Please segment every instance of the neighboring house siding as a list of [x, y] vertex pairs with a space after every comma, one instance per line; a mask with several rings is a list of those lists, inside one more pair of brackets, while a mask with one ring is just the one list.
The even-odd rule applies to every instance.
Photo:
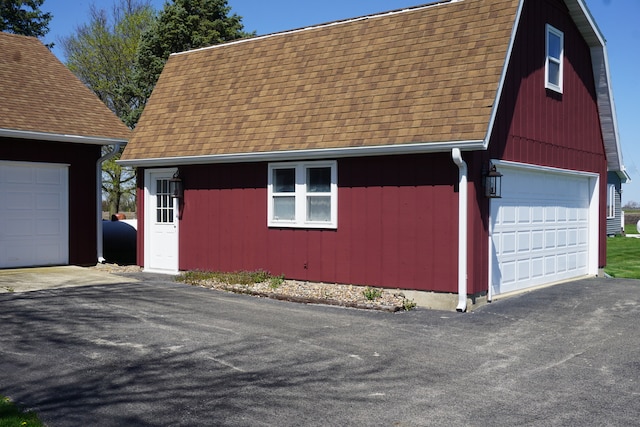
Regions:
[[[595, 91], [590, 50], [571, 19], [564, 3], [558, 0], [525, 1], [520, 28], [517, 34], [498, 113], [488, 152], [479, 155], [483, 157], [481, 164], [485, 165], [492, 158], [580, 171], [600, 173], [600, 235], [604, 237], [606, 226], [606, 160]], [[545, 89], [545, 27], [547, 23], [564, 32], [565, 53], [564, 62], [564, 88], [561, 94]], [[606, 241], [601, 238], [599, 244], [599, 266], [606, 263]], [[483, 214], [488, 215], [488, 203], [483, 203]]]
[[[609, 218], [607, 212], [607, 235], [617, 235], [621, 234], [623, 225], [622, 223], [621, 190], [621, 181], [619, 176], [614, 172], [608, 172], [608, 185], [614, 185], [614, 197], [612, 201], [614, 206], [614, 217]], [[606, 196], [604, 200], [608, 200]], [[609, 191], [607, 187], [607, 193]]]
[[94, 265], [97, 259], [96, 212], [96, 162], [100, 156], [100, 145], [91, 145], [36, 141], [16, 139], [0, 139], [0, 160], [69, 164], [69, 263], [77, 265]]
[[185, 205], [179, 226], [180, 270], [207, 269], [223, 271], [265, 269], [274, 274], [285, 273], [288, 278], [332, 283], [362, 284], [399, 288], [455, 292], [457, 280], [457, 221], [452, 221], [457, 215], [457, 169], [447, 154], [342, 159], [338, 161], [338, 230], [267, 228], [267, 163], [181, 167], [181, 175], [185, 184]]

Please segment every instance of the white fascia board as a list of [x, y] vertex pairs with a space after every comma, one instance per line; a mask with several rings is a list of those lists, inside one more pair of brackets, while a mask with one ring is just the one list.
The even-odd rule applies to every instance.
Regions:
[[593, 178], [598, 178], [600, 174], [592, 172], [582, 171], [560, 168], [518, 162], [496, 159], [491, 159], [491, 164], [495, 165], [498, 168], [508, 168], [540, 172], [544, 172], [550, 174], [572, 175]]
[[603, 140], [605, 145], [608, 169], [618, 171], [624, 171], [624, 167], [614, 100], [605, 38], [583, 0], [565, 0], [568, 9], [581, 34], [590, 46], [594, 79]]
[[516, 37], [520, 22], [523, 8], [525, 0], [520, 0], [520, 1], [512, 29], [511, 35], [507, 52], [495, 99], [493, 105], [488, 128], [483, 149], [487, 149], [490, 141], [501, 98], [505, 83], [508, 69], [515, 42]]
[[620, 179], [622, 184], [630, 183], [633, 181], [632, 180], [628, 172], [624, 168], [621, 170], [616, 170], [611, 172], [614, 172]]
[[470, 141], [460, 141], [406, 144], [360, 147], [336, 148], [305, 150], [298, 150], [212, 155], [171, 157], [123, 160], [118, 160], [117, 163], [124, 166], [143, 167], [152, 167], [224, 163], [261, 162], [321, 159], [335, 159], [339, 158], [392, 155], [432, 153], [441, 152], [448, 152], [457, 147], [462, 151], [469, 151], [485, 149], [485, 140], [472, 140]]
[[604, 141], [608, 167], [611, 170], [624, 170], [616, 112], [611, 82], [606, 46], [591, 48], [592, 61], [597, 100], [600, 117], [602, 136]]
[[588, 43], [592, 46], [597, 44], [603, 46], [606, 44], [605, 38], [588, 8], [583, 0], [565, 0], [566, 5], [579, 30]]
[[108, 138], [104, 137], [86, 136], [48, 133], [44, 132], [28, 131], [9, 129], [0, 129], [0, 137], [36, 140], [45, 141], [64, 142], [84, 144], [105, 145], [119, 144], [123, 145], [127, 143], [127, 139]]

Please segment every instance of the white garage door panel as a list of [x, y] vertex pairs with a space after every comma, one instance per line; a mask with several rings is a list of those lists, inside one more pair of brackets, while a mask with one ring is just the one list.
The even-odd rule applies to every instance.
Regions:
[[0, 208], [0, 268], [58, 264], [68, 264], [68, 167], [64, 165], [14, 162], [0, 162], [0, 195], [3, 201]]
[[589, 273], [589, 246], [590, 224], [589, 220], [590, 198], [590, 181], [588, 177], [568, 174], [556, 174], [511, 168], [503, 168], [503, 198], [491, 200], [492, 288], [494, 295], [523, 289], [543, 284], [585, 275]]

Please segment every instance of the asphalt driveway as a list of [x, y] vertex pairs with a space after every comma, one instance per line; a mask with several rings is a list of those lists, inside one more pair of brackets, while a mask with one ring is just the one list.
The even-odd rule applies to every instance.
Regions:
[[290, 303], [230, 294], [172, 283], [167, 277], [136, 274], [120, 277], [121, 282], [0, 294], [0, 393], [38, 412], [48, 426], [166, 426], [170, 425], [263, 426], [307, 426], [544, 425], [637, 425], [640, 414], [640, 281], [592, 279], [573, 282], [502, 300], [465, 314], [422, 310], [396, 314]]

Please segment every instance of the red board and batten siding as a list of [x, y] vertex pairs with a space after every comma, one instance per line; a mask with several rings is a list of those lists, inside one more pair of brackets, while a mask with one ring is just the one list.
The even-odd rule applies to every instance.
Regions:
[[448, 154], [342, 159], [338, 161], [338, 230], [310, 230], [267, 227], [267, 163], [228, 164], [180, 167], [185, 186], [184, 209], [179, 228], [180, 270], [206, 269], [223, 271], [265, 269], [274, 274], [285, 274], [288, 278], [333, 283], [345, 283], [448, 292], [455, 292], [457, 284], [457, 222], [451, 219], [457, 217], [457, 169]]
[[96, 162], [100, 157], [100, 145], [64, 143], [21, 139], [1, 139], [0, 144], [0, 159], [11, 161], [69, 164], [69, 263], [76, 265], [94, 265], [97, 259], [96, 212]]
[[[473, 180], [478, 188], [482, 165], [486, 165], [489, 159], [499, 159], [600, 174], [600, 198], [601, 202], [599, 264], [605, 265], [606, 253], [604, 209], [607, 169], [594, 84], [590, 50], [572, 20], [563, 2], [559, 0], [526, 1], [518, 31], [488, 152], [470, 154], [467, 158], [471, 168], [475, 167]], [[564, 70], [564, 86], [562, 95], [545, 89], [545, 39], [546, 23], [564, 32], [565, 49]], [[487, 279], [488, 253], [480, 257], [470, 257], [469, 274], [470, 293], [487, 290]], [[481, 203], [479, 212], [471, 205], [470, 239], [480, 243], [488, 241], [486, 222], [488, 215], [488, 203]], [[478, 247], [482, 252], [489, 252], [486, 248]]]
[[[267, 164], [206, 165], [181, 167], [185, 188], [185, 206], [179, 230], [180, 270], [205, 269], [226, 271], [263, 268], [275, 274], [283, 273], [289, 278], [316, 281], [358, 284], [457, 293], [457, 223], [458, 214], [457, 169], [448, 153], [426, 155], [338, 159], [338, 230], [312, 230], [267, 228]], [[463, 153], [469, 167], [469, 225], [468, 290], [471, 295], [488, 290], [488, 230], [489, 202], [483, 195], [482, 173], [491, 158], [596, 173], [601, 175], [600, 199], [604, 207], [606, 180], [606, 163], [597, 107], [589, 49], [571, 20], [563, 2], [559, 0], [526, 1], [488, 151]], [[544, 88], [545, 30], [547, 22], [565, 33], [564, 94], [558, 94]], [[143, 264], [143, 227], [140, 223], [138, 261]], [[600, 265], [605, 261], [605, 242], [603, 237], [600, 243]], [[143, 203], [139, 202], [138, 220], [144, 219]], [[143, 183], [139, 183], [139, 201], [143, 200]], [[601, 218], [601, 237], [605, 232], [605, 221]]]

